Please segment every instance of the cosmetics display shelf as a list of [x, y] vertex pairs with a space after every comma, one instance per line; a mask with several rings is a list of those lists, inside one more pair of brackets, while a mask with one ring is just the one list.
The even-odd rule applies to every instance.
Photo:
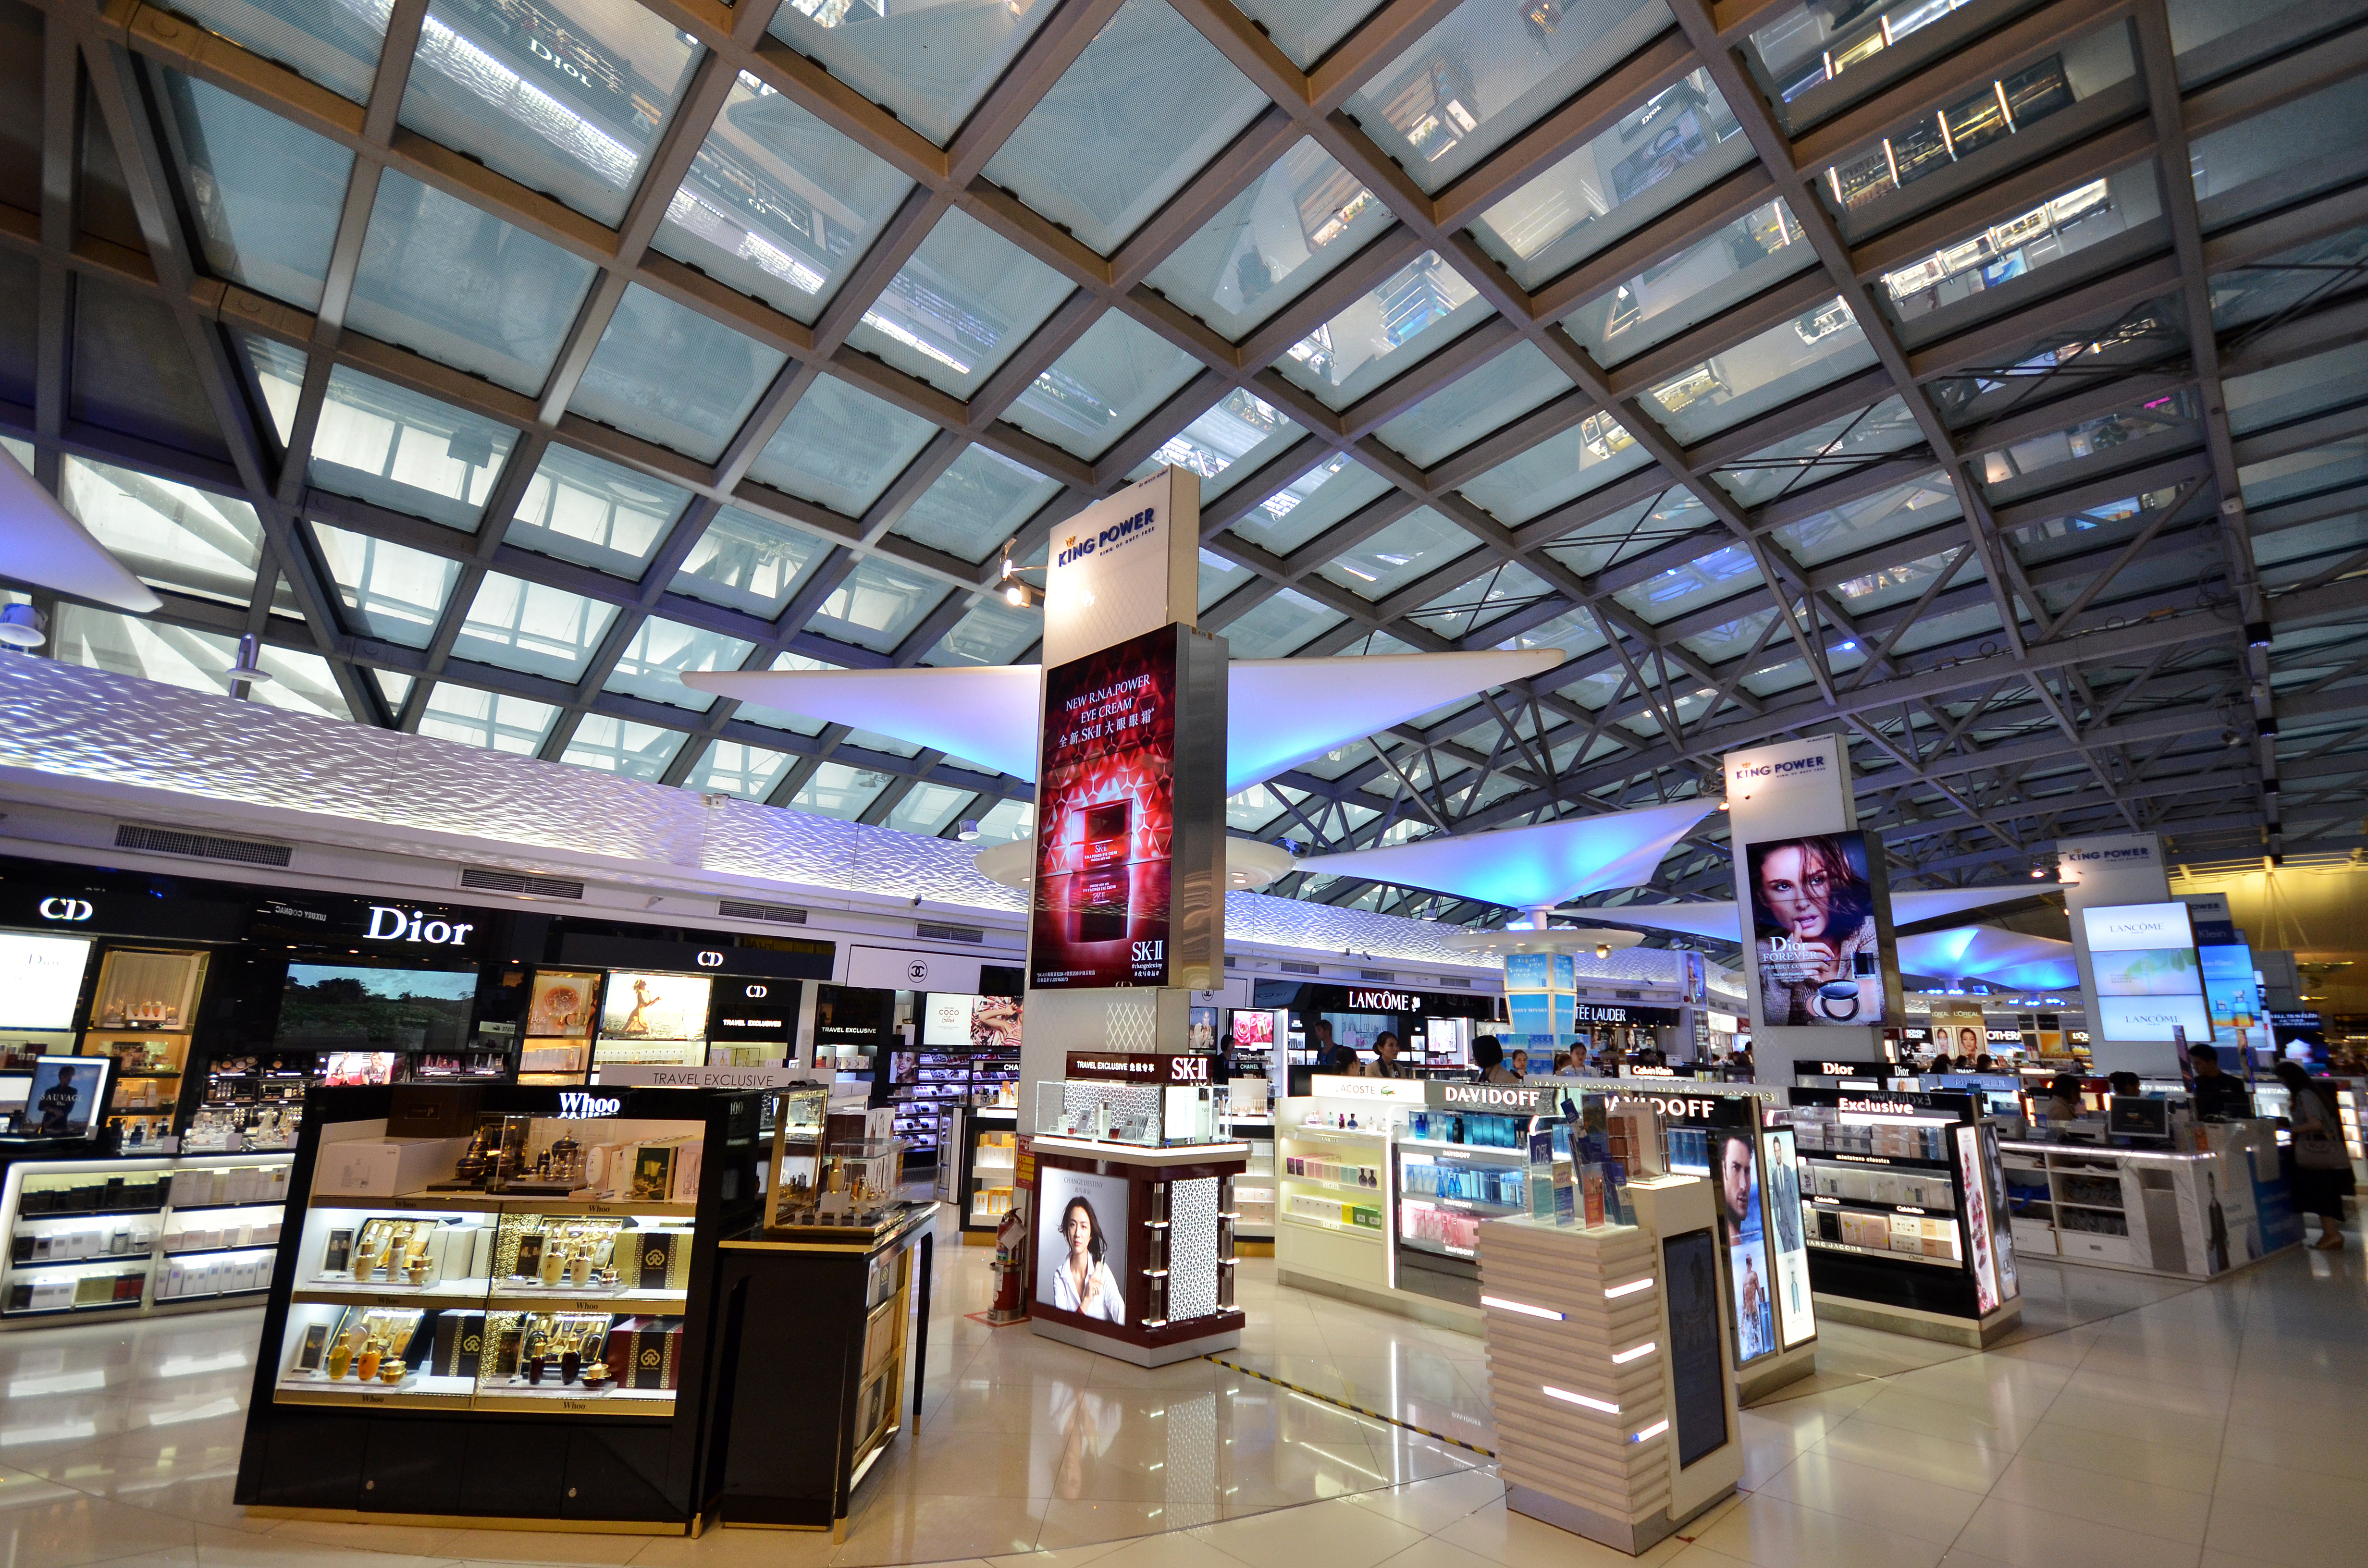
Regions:
[[[151, 1315], [236, 1305], [255, 1296], [278, 1235], [290, 1156], [201, 1154], [63, 1160], [21, 1159], [9, 1164], [0, 1191], [0, 1329], [96, 1314]], [[175, 1203], [171, 1196], [243, 1190], [239, 1201]], [[174, 1245], [180, 1237], [219, 1233], [223, 1239], [203, 1245]], [[179, 1259], [206, 1258], [194, 1283]]]
[[[719, 1400], [709, 1360], [716, 1330], [712, 1287], [718, 1243], [755, 1223], [759, 1096], [751, 1092], [619, 1087], [612, 1115], [572, 1117], [558, 1086], [400, 1085], [317, 1090], [308, 1107], [265, 1320], [234, 1497], [258, 1514], [337, 1519], [395, 1517], [685, 1535], [709, 1512], [705, 1445]], [[527, 1463], [494, 1464], [493, 1455], [529, 1456]]]

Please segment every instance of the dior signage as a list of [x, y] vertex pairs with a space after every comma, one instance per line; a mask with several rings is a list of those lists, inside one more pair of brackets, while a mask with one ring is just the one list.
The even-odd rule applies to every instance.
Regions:
[[52, 896], [44, 898], [38, 906], [41, 917], [46, 920], [66, 923], [78, 923], [89, 921], [96, 913], [94, 905], [83, 899]]
[[472, 923], [453, 922], [433, 916], [433, 913], [402, 906], [375, 904], [370, 906], [368, 923], [362, 934], [363, 940], [433, 946], [465, 946], [475, 926]]

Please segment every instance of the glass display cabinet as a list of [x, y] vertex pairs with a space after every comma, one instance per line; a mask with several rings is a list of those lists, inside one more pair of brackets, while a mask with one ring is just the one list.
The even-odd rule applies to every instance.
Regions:
[[708, 1352], [708, 1283], [720, 1237], [756, 1222], [758, 1096], [722, 1091], [620, 1088], [596, 1097], [548, 1088], [394, 1085], [316, 1090], [304, 1126], [268, 1301], [235, 1496], [253, 1510], [600, 1520], [608, 1528], [681, 1533], [700, 1516], [695, 1463], [710, 1392], [699, 1369]]
[[[794, 1240], [804, 1236], [844, 1243], [850, 1236], [884, 1234], [902, 1223], [918, 1205], [903, 1197], [903, 1144], [896, 1139], [835, 1136], [838, 1129], [828, 1110], [829, 1085], [814, 1084], [779, 1091], [775, 1097], [775, 1132], [767, 1179], [763, 1234], [769, 1240]], [[836, 1119], [850, 1131], [860, 1124], [858, 1117]]]
[[1234, 1181], [1246, 1170], [1248, 1145], [1231, 1139], [1224, 1089], [1210, 1081], [1210, 1057], [1196, 1053], [1070, 1052], [1065, 1081], [1040, 1085], [1034, 1139], [1037, 1257], [1030, 1317], [1035, 1333], [1148, 1367], [1238, 1345], [1243, 1316], [1234, 1301], [1235, 1231], [1242, 1216], [1234, 1200]]

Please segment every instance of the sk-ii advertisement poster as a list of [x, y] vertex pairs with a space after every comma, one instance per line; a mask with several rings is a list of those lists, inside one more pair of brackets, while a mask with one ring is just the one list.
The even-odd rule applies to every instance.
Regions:
[[1042, 752], [1038, 788], [1038, 862], [1032, 920], [1031, 984], [1042, 988], [1167, 984], [1176, 750], [1176, 700], [1178, 629], [1168, 626], [1047, 671]]

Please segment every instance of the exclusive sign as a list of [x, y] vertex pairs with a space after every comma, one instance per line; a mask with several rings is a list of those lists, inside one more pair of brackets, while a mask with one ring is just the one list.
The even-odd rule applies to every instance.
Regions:
[[1138, 1083], [1156, 1085], [1205, 1085], [1212, 1082], [1211, 1057], [1207, 1054], [1081, 1051], [1066, 1053], [1065, 1074], [1069, 1079]]

